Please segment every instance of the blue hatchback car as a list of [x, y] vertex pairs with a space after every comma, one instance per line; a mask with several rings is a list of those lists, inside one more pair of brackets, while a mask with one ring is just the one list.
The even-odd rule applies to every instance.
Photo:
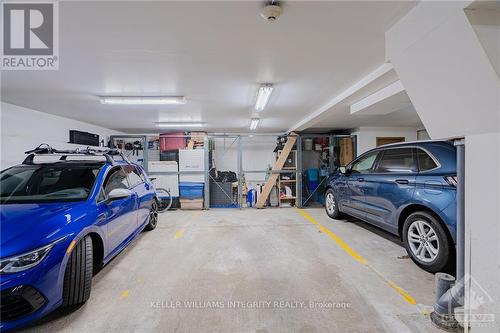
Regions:
[[[154, 187], [141, 167], [126, 161], [114, 161], [109, 154], [100, 154], [107, 160], [66, 160], [65, 154], [59, 160], [46, 163], [35, 163], [34, 158], [37, 154], [31, 154], [22, 164], [2, 171], [0, 175], [0, 218], [1, 224], [0, 245], [1, 331], [23, 325], [47, 314], [60, 306], [69, 306], [84, 303], [90, 296], [92, 276], [131, 242], [134, 237], [144, 229], [151, 230], [155, 228], [158, 220], [158, 206]], [[51, 149], [39, 149], [38, 152], [53, 153]]]
[[368, 151], [329, 178], [325, 195], [325, 209], [329, 217], [337, 218], [343, 213], [350, 215], [377, 226], [401, 237], [408, 254], [417, 265], [430, 272], [437, 272], [450, 267], [454, 264], [455, 250], [456, 220], [456, 148], [449, 141], [418, 141], [387, 145]]

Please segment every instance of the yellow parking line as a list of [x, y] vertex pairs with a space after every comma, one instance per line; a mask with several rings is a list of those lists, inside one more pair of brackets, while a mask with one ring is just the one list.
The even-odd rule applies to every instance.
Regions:
[[406, 302], [413, 305], [417, 304], [414, 298], [409, 295], [405, 290], [392, 281], [388, 279], [381, 273], [368, 263], [368, 261], [346, 244], [342, 239], [325, 227], [318, 222], [312, 217], [308, 214], [302, 209], [297, 209], [298, 212], [307, 220], [317, 226], [319, 230], [326, 234], [332, 239], [346, 252], [353, 258], [357, 261], [363, 265], [367, 267], [383, 280], [386, 284], [401, 295]]
[[185, 231], [190, 224], [201, 214], [201, 211], [196, 211], [192, 213], [186, 225], [181, 229], [176, 231], [174, 235], [174, 240], [178, 240], [179, 239], [184, 235]]

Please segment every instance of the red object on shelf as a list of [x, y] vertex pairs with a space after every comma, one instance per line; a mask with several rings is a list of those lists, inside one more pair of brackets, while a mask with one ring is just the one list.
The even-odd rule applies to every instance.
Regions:
[[178, 132], [176, 133], [160, 134], [160, 151], [168, 151], [180, 149], [185, 149], [186, 147], [186, 138], [184, 132]]
[[329, 138], [327, 137], [319, 137], [315, 138], [315, 143], [318, 144], [322, 145], [323, 147], [328, 145], [328, 142]]

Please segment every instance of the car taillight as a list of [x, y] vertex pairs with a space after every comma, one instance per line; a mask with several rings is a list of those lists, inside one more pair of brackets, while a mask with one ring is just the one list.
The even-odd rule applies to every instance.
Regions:
[[457, 177], [455, 176], [447, 176], [443, 178], [448, 182], [448, 184], [454, 187], [457, 187]]

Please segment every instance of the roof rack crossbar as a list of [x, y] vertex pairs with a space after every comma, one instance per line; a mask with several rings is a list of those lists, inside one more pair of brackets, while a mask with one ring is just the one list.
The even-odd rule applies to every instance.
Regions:
[[86, 149], [77, 148], [73, 150], [58, 150], [53, 148], [47, 144], [42, 144], [34, 149], [24, 152], [28, 155], [22, 163], [23, 164], [33, 165], [35, 156], [60, 156], [60, 161], [65, 161], [68, 156], [101, 156], [105, 157], [106, 161], [111, 164], [114, 165], [116, 161], [113, 158], [113, 156], [120, 156], [124, 162], [131, 163], [127, 158], [122, 152], [117, 149], [99, 149], [87, 147]]

